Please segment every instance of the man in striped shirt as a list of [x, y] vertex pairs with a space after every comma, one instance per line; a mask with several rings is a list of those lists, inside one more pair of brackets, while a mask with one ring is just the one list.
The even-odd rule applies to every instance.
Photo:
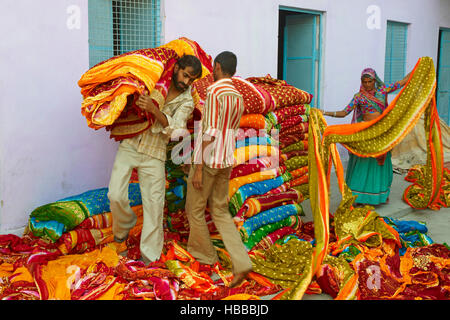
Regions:
[[158, 260], [162, 251], [164, 238], [163, 229], [163, 213], [165, 197], [165, 172], [166, 148], [173, 130], [184, 129], [187, 121], [194, 108], [194, 103], [191, 93], [191, 85], [197, 78], [201, 77], [202, 69], [201, 63], [197, 57], [190, 55], [185, 55], [177, 61], [164, 105], [160, 110], [152, 101], [151, 95], [141, 95], [136, 104], [141, 108], [153, 114], [155, 122], [150, 128], [137, 136], [123, 140], [118, 148], [111, 176], [108, 195], [113, 221], [112, 227], [115, 241], [120, 243], [126, 240], [130, 229], [134, 227], [138, 219], [129, 204], [128, 193], [128, 187], [133, 168], [137, 168], [142, 198], [143, 212], [143, 224], [140, 245], [141, 255], [145, 263]]
[[232, 261], [234, 277], [229, 287], [234, 287], [240, 284], [251, 270], [252, 266], [249, 256], [228, 210], [228, 194], [229, 180], [234, 160], [235, 140], [241, 117], [244, 110], [243, 98], [233, 85], [231, 78], [236, 70], [237, 59], [233, 53], [225, 51], [218, 55], [214, 61], [214, 67], [213, 74], [215, 82], [207, 90], [207, 95], [203, 112], [201, 131], [198, 135], [194, 149], [194, 164], [190, 170], [187, 185], [186, 210], [190, 227], [190, 232], [188, 242], [188, 250], [199, 262], [212, 265], [219, 260], [211, 240], [205, 218], [205, 209], [208, 202], [214, 223], [220, 234]]

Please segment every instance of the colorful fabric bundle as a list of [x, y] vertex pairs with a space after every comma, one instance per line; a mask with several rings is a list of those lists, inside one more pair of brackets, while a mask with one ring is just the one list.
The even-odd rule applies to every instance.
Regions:
[[296, 134], [300, 135], [303, 134], [307, 134], [308, 132], [308, 122], [302, 122], [304, 123], [299, 123], [287, 128], [285, 128], [280, 132], [279, 136], [282, 137], [285, 135], [289, 135]]
[[119, 140], [137, 135], [150, 127], [154, 120], [150, 113], [141, 110], [135, 103], [139, 95], [145, 93], [150, 94], [156, 104], [160, 109], [164, 104], [166, 95], [171, 82], [174, 65], [179, 58], [186, 54], [197, 56], [202, 64], [202, 76], [208, 75], [212, 70], [212, 59], [201, 48], [196, 42], [185, 38], [180, 38], [157, 48], [135, 50], [113, 57], [94, 66], [85, 73], [78, 82], [83, 98], [81, 113], [86, 117], [88, 126], [97, 130], [104, 127], [111, 131], [111, 137]]
[[[63, 233], [56, 243], [60, 251], [64, 254], [80, 254], [100, 247], [109, 243], [113, 242], [112, 221], [112, 216], [111, 212], [106, 212], [108, 213], [101, 214], [88, 218], [76, 228], [70, 231]], [[129, 231], [130, 236], [137, 236], [140, 232], [143, 222], [143, 210], [142, 205], [132, 206], [131, 208], [137, 217], [136, 226]]]
[[308, 157], [306, 156], [295, 156], [285, 161], [284, 164], [285, 165], [287, 170], [290, 171], [292, 171], [296, 169], [301, 168], [308, 165]]
[[236, 140], [239, 141], [256, 137], [260, 138], [263, 137], [270, 137], [266, 131], [264, 130], [258, 130], [251, 128], [239, 128], [238, 132], [237, 130]]
[[[33, 210], [30, 215], [28, 226], [29, 230], [36, 236], [46, 238], [56, 242], [64, 232], [69, 231], [73, 229], [89, 217], [104, 213], [110, 211], [109, 204], [109, 200], [107, 196], [108, 188], [101, 188], [88, 191], [78, 195], [62, 199], [56, 202], [44, 205]], [[129, 191], [130, 206], [142, 205], [142, 200], [138, 183], [130, 183], [128, 193]]]
[[265, 77], [255, 77], [247, 78], [248, 81], [261, 87], [267, 91], [275, 100], [275, 110], [282, 107], [294, 105], [305, 104], [309, 104], [312, 99], [312, 95], [302, 90], [287, 84], [286, 81], [272, 78], [269, 74]]
[[248, 198], [244, 203], [235, 217], [245, 217], [249, 218], [259, 213], [273, 208], [278, 206], [282, 206], [287, 204], [291, 204], [295, 202], [299, 203], [301, 199], [301, 195], [297, 191], [293, 190], [290, 190], [285, 192], [276, 194], [277, 195], [269, 194], [265, 194]]
[[274, 231], [286, 226], [291, 227], [295, 230], [301, 227], [301, 218], [297, 215], [291, 215], [291, 216], [276, 222], [264, 225], [256, 230], [244, 241], [244, 245], [250, 250], [257, 244], [266, 236]]
[[253, 84], [246, 80], [242, 78], [238, 77], [232, 77], [233, 84], [243, 97], [244, 103], [244, 114], [264, 114], [273, 107], [274, 102], [272, 101], [272, 97], [262, 88]]
[[285, 182], [291, 179], [291, 175], [287, 172], [282, 175], [275, 178], [257, 182], [245, 185], [239, 188], [237, 192], [231, 197], [229, 204], [229, 209], [232, 215], [234, 216], [242, 206], [246, 199], [254, 195], [259, 195], [264, 194], [272, 189], [276, 188]]
[[257, 136], [253, 137], [247, 138], [241, 140], [237, 140], [236, 143], [236, 148], [239, 148], [251, 145], [272, 145], [273, 143], [272, 139], [270, 136], [256, 137]]
[[307, 126], [308, 116], [304, 115], [297, 115], [289, 118], [278, 124], [274, 125], [274, 128], [283, 131], [300, 124], [304, 124], [305, 130], [306, 128], [305, 132], [307, 132]]
[[[358, 298], [362, 300], [377, 300], [381, 299], [400, 300], [447, 300], [450, 298], [449, 281], [445, 275], [450, 263], [450, 250], [443, 245], [439, 244], [433, 244], [426, 247], [408, 248], [405, 254], [401, 257], [388, 246], [384, 246], [380, 249], [376, 248], [364, 250], [352, 263], [359, 277], [358, 294]], [[374, 276], [375, 271], [377, 276]]]
[[290, 289], [282, 292], [281, 299], [301, 299], [311, 281], [311, 266], [313, 249], [309, 242], [292, 239], [283, 245], [270, 247], [268, 251], [262, 252], [262, 256], [256, 255], [252, 258], [254, 271], [263, 275], [268, 278], [271, 282], [281, 285], [285, 289]]
[[246, 220], [243, 225], [240, 229], [241, 236], [243, 240], [247, 240], [251, 235], [254, 231], [260, 228], [265, 225], [278, 222], [290, 216], [295, 215], [301, 215], [303, 211], [302, 207], [298, 204], [287, 204], [289, 205], [280, 206], [263, 211], [252, 217], [247, 219]]
[[255, 250], [267, 250], [280, 239], [281, 239], [288, 235], [295, 234], [295, 230], [291, 227], [283, 227], [271, 233], [266, 236], [256, 244], [253, 248]]
[[297, 134], [293, 133], [295, 134], [285, 134], [279, 138], [279, 145], [281, 149], [296, 143], [296, 142], [303, 141], [307, 141], [308, 137], [308, 134]]
[[281, 166], [277, 168], [253, 173], [248, 175], [237, 177], [229, 181], [229, 197], [231, 198], [237, 191], [240, 187], [249, 184], [256, 182], [272, 179], [283, 174], [284, 171]]
[[253, 163], [257, 163], [258, 158], [265, 157], [279, 157], [279, 150], [277, 147], [270, 145], [249, 145], [244, 147], [236, 148], [234, 152], [234, 156], [235, 162], [234, 167], [246, 163], [250, 161]]
[[383, 217], [384, 221], [393, 228], [399, 233], [400, 239], [402, 246], [399, 250], [399, 253], [402, 257], [408, 248], [421, 247], [427, 246], [433, 244], [433, 240], [427, 235], [428, 229], [425, 223], [416, 221], [404, 221], [396, 219], [389, 217]]
[[342, 257], [328, 256], [324, 260], [317, 275], [317, 282], [323, 291], [335, 299], [340, 300], [345, 296], [350, 296], [355, 294], [352, 292], [348, 292], [348, 289], [352, 290], [354, 288], [357, 277], [355, 272], [346, 260]]
[[292, 150], [294, 151], [287, 152], [287, 153], [283, 155], [286, 159], [287, 160], [292, 158], [296, 156], [306, 156], [308, 155], [308, 151], [306, 150]]
[[281, 108], [268, 113], [266, 116], [274, 125], [279, 124], [280, 124], [291, 117], [301, 115], [309, 116], [310, 111], [310, 107], [311, 108], [309, 104], [301, 104], [303, 105], [286, 106], [288, 107]]
[[297, 142], [283, 148], [280, 148], [282, 153], [285, 154], [292, 151], [299, 151], [308, 150], [308, 140], [301, 140]]
[[272, 125], [262, 114], [245, 114], [241, 117], [239, 127], [242, 128], [252, 128], [258, 130], [263, 130], [268, 131], [271, 129]]
[[257, 159], [253, 159], [252, 163], [246, 163], [239, 165], [235, 166], [232, 170], [230, 177], [232, 179], [239, 177], [248, 175], [262, 171], [267, 170], [273, 169], [277, 168], [280, 163], [281, 158], [279, 159], [275, 156], [271, 156], [269, 157], [258, 157]]
[[308, 172], [308, 167], [306, 164], [306, 166], [295, 169], [290, 171], [290, 173], [293, 179], [295, 179], [303, 176], [307, 174]]
[[[419, 201], [423, 201], [424, 197], [426, 196], [427, 190], [426, 190], [428, 170], [426, 166], [417, 164], [413, 166], [409, 169], [405, 179], [413, 184], [405, 190], [403, 200], [411, 206], [414, 207], [414, 203], [416, 203]], [[443, 168], [443, 172], [442, 183], [440, 187], [439, 194], [440, 194], [439, 199], [429, 208], [437, 210], [442, 206], [445, 207], [450, 207], [450, 170], [446, 168]]]

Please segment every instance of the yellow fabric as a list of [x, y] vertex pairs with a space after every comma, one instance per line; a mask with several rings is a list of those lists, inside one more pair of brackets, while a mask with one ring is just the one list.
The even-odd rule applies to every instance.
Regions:
[[80, 270], [89, 268], [92, 265], [98, 262], [102, 261], [109, 267], [113, 267], [117, 265], [119, 261], [119, 257], [115, 251], [108, 247], [106, 247], [100, 250], [98, 249], [85, 254], [62, 256], [54, 260], [48, 262], [48, 264], [42, 268], [42, 280], [46, 283], [49, 295], [49, 299], [70, 300], [71, 296], [70, 291], [70, 286], [74, 283], [77, 274]]
[[278, 173], [278, 169], [270, 169], [272, 170], [267, 170], [259, 172], [257, 172], [244, 176], [237, 177], [230, 180], [229, 185], [229, 196], [230, 198], [237, 192], [240, 187], [244, 185], [277, 177]]
[[124, 289], [126, 285], [125, 283], [115, 283], [111, 288], [97, 299], [98, 300], [122, 300], [123, 296], [121, 293]]
[[7, 263], [3, 263], [1, 264], [0, 265], [0, 277], [10, 277], [8, 276], [12, 275], [14, 268], [13, 264]]
[[273, 146], [269, 145], [250, 145], [244, 147], [236, 148], [234, 152], [235, 166], [245, 163], [250, 160], [259, 157], [273, 156], [277, 156], [279, 152], [277, 148]]
[[18, 282], [16, 281], [21, 281], [34, 282], [34, 278], [33, 277], [26, 267], [19, 267], [14, 271], [13, 275], [17, 275], [11, 281], [11, 283]]

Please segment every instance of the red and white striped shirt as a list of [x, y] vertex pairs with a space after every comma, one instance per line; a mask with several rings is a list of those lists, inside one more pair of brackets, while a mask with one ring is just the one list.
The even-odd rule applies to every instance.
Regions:
[[[234, 154], [236, 139], [241, 117], [244, 111], [244, 104], [242, 96], [236, 89], [233, 84], [231, 79], [227, 78], [217, 81], [208, 87], [203, 113], [201, 128], [202, 135], [197, 136], [195, 148], [195, 163], [201, 163], [202, 159], [208, 167], [218, 169], [233, 166], [234, 162]], [[213, 136], [215, 141], [208, 145], [202, 154], [202, 140], [208, 141]]]

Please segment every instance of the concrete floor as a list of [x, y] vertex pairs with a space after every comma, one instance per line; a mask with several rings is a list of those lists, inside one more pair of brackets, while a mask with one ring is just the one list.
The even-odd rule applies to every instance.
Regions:
[[[426, 223], [428, 230], [428, 236], [436, 243], [445, 243], [450, 244], [450, 233], [449, 229], [450, 223], [450, 208], [442, 208], [438, 211], [430, 210], [417, 210], [412, 208], [402, 200], [404, 191], [411, 183], [404, 180], [405, 175], [394, 174], [389, 200], [389, 204], [380, 205], [375, 207], [375, 211], [381, 216], [393, 217], [393, 218], [406, 221], [411, 220], [420, 221]], [[341, 200], [341, 195], [337, 185], [336, 175], [333, 172], [331, 177], [330, 211], [335, 212], [339, 205]], [[306, 200], [301, 204], [306, 215], [301, 219], [305, 222], [312, 221], [312, 213], [309, 200]], [[332, 300], [331, 296], [327, 294], [321, 294], [311, 295], [305, 294], [302, 300]], [[262, 297], [263, 300], [270, 299], [275, 295]]]

